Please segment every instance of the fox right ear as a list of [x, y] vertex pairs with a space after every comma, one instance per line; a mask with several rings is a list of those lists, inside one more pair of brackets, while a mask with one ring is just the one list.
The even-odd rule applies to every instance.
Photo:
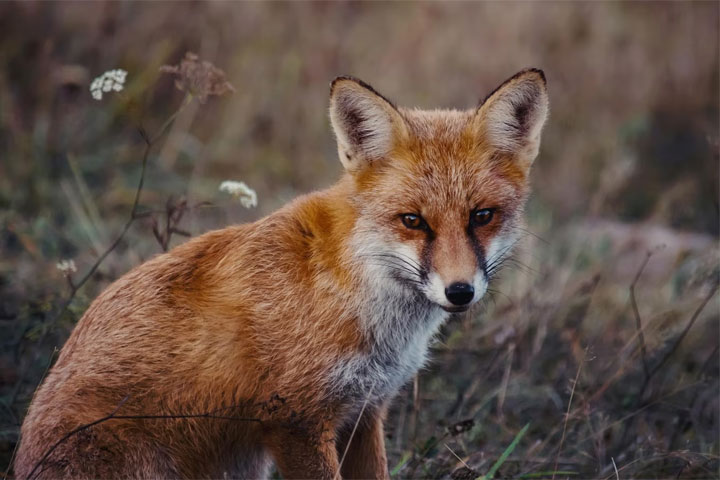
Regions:
[[548, 97], [545, 77], [543, 71], [536, 69], [528, 69], [520, 72], [506, 81], [485, 99], [478, 109], [476, 117], [480, 135], [488, 141], [491, 147], [500, 152], [512, 155], [527, 168], [531, 165], [539, 150], [541, 132], [548, 115]]
[[338, 77], [331, 83], [330, 104], [330, 119], [337, 140], [339, 157], [345, 169], [350, 172], [356, 172], [375, 162], [386, 158], [393, 146], [396, 139], [405, 132], [405, 123], [395, 106], [366, 83], [351, 77]]

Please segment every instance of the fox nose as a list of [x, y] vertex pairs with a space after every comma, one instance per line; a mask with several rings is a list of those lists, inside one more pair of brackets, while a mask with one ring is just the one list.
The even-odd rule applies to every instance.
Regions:
[[445, 288], [445, 294], [448, 300], [453, 304], [459, 306], [468, 304], [473, 299], [474, 293], [474, 289], [472, 285], [466, 283], [456, 282]]

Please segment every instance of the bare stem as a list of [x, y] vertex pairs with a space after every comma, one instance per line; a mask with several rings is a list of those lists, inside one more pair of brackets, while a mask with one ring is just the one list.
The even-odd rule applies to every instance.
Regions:
[[694, 312], [690, 319], [681, 333], [672, 346], [656, 365], [650, 371], [642, 387], [637, 401], [641, 401], [643, 395], [651, 379], [662, 367], [678, 348], [681, 343], [707, 304], [712, 298], [718, 290], [719, 285], [716, 283]]
[[118, 246], [135, 220], [141, 216], [138, 213], [139, 204], [144, 185], [148, 161], [151, 149], [167, 130], [172, 123], [191, 101], [193, 96], [187, 95], [179, 108], [170, 116], [153, 137], [148, 137], [145, 131], [142, 127], [138, 127], [139, 132], [145, 142], [145, 146], [142, 156], [140, 176], [129, 216], [120, 232], [115, 239], [110, 245], [96, 260], [80, 281], [71, 284], [71, 292], [58, 313], [51, 321], [47, 323], [40, 339], [44, 338], [45, 334], [63, 315], [80, 289], [92, 276], [111, 252]]
[[[138, 212], [139, 204], [144, 184], [148, 160], [151, 151], [156, 142], [161, 138], [173, 122], [192, 100], [192, 95], [186, 95], [181, 105], [165, 122], [154, 136], [149, 137], [141, 125], [137, 127], [138, 131], [145, 143], [142, 158], [140, 175], [129, 217], [115, 239], [110, 245], [96, 260], [90, 268], [78, 282], [69, 281], [70, 294], [62, 303], [58, 311], [52, 319], [44, 324], [37, 343], [41, 343], [52, 329], [63, 316], [71, 305], [77, 293], [86, 283], [98, 269], [103, 262], [121, 242], [135, 220], [143, 216]], [[24, 379], [25, 371], [19, 379], [11, 403], [14, 403]]]
[[37, 470], [50, 456], [58, 447], [70, 438], [75, 435], [94, 426], [114, 419], [118, 420], [125, 419], [190, 419], [199, 418], [241, 421], [263, 423], [260, 419], [255, 418], [220, 415], [215, 415], [216, 412], [230, 409], [235, 407], [225, 407], [212, 411], [195, 414], [185, 414], [187, 413], [162, 415], [160, 414], [138, 415], [117, 415], [117, 413], [126, 402], [130, 396], [125, 396], [110, 414], [89, 423], [80, 426], [68, 432], [50, 447], [35, 465], [28, 476], [28, 480], [32, 480]]
[[581, 371], [587, 355], [587, 349], [586, 349], [577, 370], [575, 378], [573, 382], [572, 388], [565, 415], [562, 433], [560, 443], [555, 458], [552, 479], [554, 480], [557, 470], [560, 456], [566, 436], [568, 422], [570, 417], [570, 413], [572, 402]]
[[647, 353], [645, 340], [643, 330], [642, 322], [637, 303], [635, 293], [635, 288], [641, 275], [648, 263], [654, 251], [648, 251], [644, 260], [637, 272], [635, 277], [629, 288], [631, 304], [632, 306], [636, 321], [636, 327], [638, 334], [641, 352], [642, 362], [646, 380], [650, 377], [650, 373], [647, 361]]

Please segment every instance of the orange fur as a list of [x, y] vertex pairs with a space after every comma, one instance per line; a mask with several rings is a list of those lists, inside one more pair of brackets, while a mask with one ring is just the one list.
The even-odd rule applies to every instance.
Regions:
[[[482, 270], [482, 252], [490, 252], [493, 240], [509, 234], [520, 220], [531, 159], [524, 144], [512, 152], [485, 132], [503, 95], [519, 103], [512, 89], [531, 87], [544, 96], [528, 100], [545, 104], [544, 77], [535, 70], [514, 77], [478, 109], [466, 112], [444, 111], [427, 112], [398, 109], [360, 82], [344, 78], [334, 83], [332, 116], [347, 174], [331, 189], [303, 196], [263, 220], [204, 234], [130, 271], [103, 292], [82, 317], [36, 396], [25, 419], [15, 470], [18, 477], [26, 478], [49, 447], [66, 433], [115, 411], [121, 416], [212, 412], [220, 418], [110, 419], [65, 440], [34, 473], [40, 478], [175, 477], [252, 477], [266, 474], [267, 453], [276, 463], [284, 478], [330, 478], [336, 474], [344, 447], [352, 441], [341, 472], [344, 478], [388, 477], [382, 427], [386, 406], [405, 378], [422, 365], [428, 340], [448, 314], [407, 283], [369, 274], [384, 266], [372, 266], [358, 249], [400, 246], [445, 282], [468, 279]], [[498, 219], [469, 233], [468, 214], [480, 207], [496, 207]], [[428, 222], [433, 235], [406, 228], [397, 216], [416, 212]], [[398, 296], [397, 307], [377, 301], [387, 293]], [[522, 141], [522, 120], [529, 114], [516, 108], [520, 135], [514, 145]], [[351, 441], [349, 433], [357, 421], [358, 427]], [[359, 421], [358, 416], [364, 402], [368, 405]]]

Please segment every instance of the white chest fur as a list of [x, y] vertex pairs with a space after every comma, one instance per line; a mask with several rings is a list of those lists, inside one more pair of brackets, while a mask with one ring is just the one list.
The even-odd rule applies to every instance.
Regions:
[[352, 403], [369, 399], [374, 403], [382, 403], [396, 394], [400, 387], [408, 381], [425, 363], [430, 342], [448, 315], [443, 310], [427, 301], [421, 294], [400, 294], [396, 291], [385, 291], [375, 296], [361, 316], [363, 333], [366, 337], [368, 344], [367, 350], [342, 359], [331, 374], [333, 394]]

